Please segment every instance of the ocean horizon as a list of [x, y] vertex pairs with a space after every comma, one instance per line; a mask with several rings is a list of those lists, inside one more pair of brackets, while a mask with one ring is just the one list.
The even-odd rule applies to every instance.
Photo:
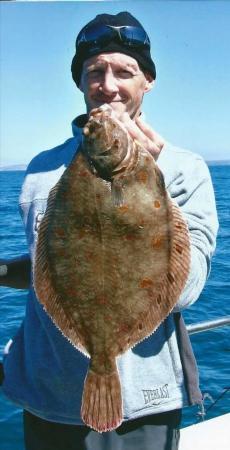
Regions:
[[[0, 163], [0, 171], [25, 171], [29, 163], [28, 161], [28, 163], [16, 164], [18, 163], [12, 164], [7, 165], [9, 164], [1, 165]], [[205, 159], [206, 162], [208, 166], [219, 165], [223, 166], [224, 165], [230, 165], [230, 159], [212, 160]]]

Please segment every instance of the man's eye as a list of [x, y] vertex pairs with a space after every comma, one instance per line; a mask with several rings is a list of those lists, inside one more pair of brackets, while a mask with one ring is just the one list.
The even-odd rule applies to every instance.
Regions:
[[129, 71], [124, 69], [125, 70], [119, 70], [118, 73], [119, 77], [124, 78], [133, 78], [133, 76], [134, 76], [132, 72]]
[[103, 72], [102, 70], [98, 69], [94, 69], [88, 72], [88, 76], [98, 76], [102, 74]]

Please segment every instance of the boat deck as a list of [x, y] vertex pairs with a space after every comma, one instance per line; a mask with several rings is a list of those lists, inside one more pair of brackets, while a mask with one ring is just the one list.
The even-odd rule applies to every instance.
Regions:
[[205, 421], [195, 425], [190, 426], [181, 430], [181, 435], [179, 449], [180, 450], [229, 450], [230, 446], [230, 413]]

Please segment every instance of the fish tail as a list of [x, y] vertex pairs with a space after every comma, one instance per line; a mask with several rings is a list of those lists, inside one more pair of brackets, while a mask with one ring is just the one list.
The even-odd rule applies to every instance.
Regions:
[[122, 409], [122, 403], [121, 390], [119, 378], [117, 371], [107, 375], [101, 375], [89, 370], [85, 381], [82, 402], [81, 413], [82, 419], [85, 423], [87, 425], [100, 433], [112, 430], [116, 428], [121, 424], [123, 416]]

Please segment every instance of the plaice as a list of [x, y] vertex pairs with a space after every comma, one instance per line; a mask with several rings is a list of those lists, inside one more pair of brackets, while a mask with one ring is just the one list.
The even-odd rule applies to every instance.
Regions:
[[78, 350], [91, 358], [84, 386], [81, 411], [83, 421], [92, 428], [100, 432], [116, 429], [123, 420], [121, 386], [116, 364], [116, 357], [152, 334], [173, 309], [185, 285], [189, 271], [190, 251], [188, 230], [179, 208], [170, 198], [165, 188], [163, 177], [152, 156], [137, 142], [132, 140], [121, 123], [116, 119], [109, 108], [91, 116], [85, 128], [82, 147], [49, 195], [47, 209], [39, 229], [34, 268], [34, 285], [37, 296], [54, 323]]

